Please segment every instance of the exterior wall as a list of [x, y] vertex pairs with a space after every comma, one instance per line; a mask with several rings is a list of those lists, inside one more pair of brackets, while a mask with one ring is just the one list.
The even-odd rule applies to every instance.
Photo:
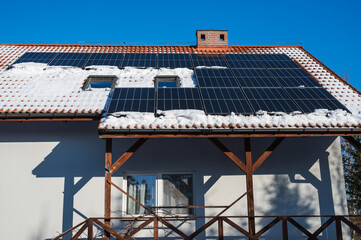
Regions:
[[[209, 46], [214, 47], [227, 47], [228, 45], [228, 31], [210, 30], [199, 30], [196, 32], [197, 40], [197, 46], [200, 47], [205, 47]], [[222, 42], [220, 39], [220, 35], [222, 34], [224, 35], [224, 39]], [[201, 36], [204, 35], [205, 35], [205, 40], [202, 40]]]
[[[103, 216], [104, 192], [104, 162], [105, 140], [99, 139], [97, 133], [97, 123], [4, 123], [0, 124], [0, 165], [0, 203], [1, 220], [0, 228], [3, 239], [50, 239], [86, 218]], [[286, 215], [347, 214], [346, 203], [339, 139], [330, 137], [322, 138], [294, 138], [286, 139], [255, 173], [254, 182], [256, 215]], [[206, 139], [150, 139], [138, 151], [117, 173], [113, 180], [116, 184], [123, 186], [122, 175], [126, 172], [193, 172], [195, 177], [195, 205], [228, 205], [245, 192], [245, 177], [238, 168]], [[118, 157], [136, 140], [126, 139], [113, 140], [113, 159]], [[241, 158], [243, 157], [243, 139], [222, 139], [222, 142]], [[252, 139], [253, 158], [256, 159], [267, 146], [271, 143], [272, 139]], [[112, 211], [122, 213], [122, 194], [112, 187]], [[245, 197], [224, 215], [247, 215]], [[301, 219], [298, 221], [312, 231], [320, 227], [320, 219]], [[179, 228], [189, 233], [205, 223], [201, 220], [193, 224], [184, 224]], [[214, 239], [217, 234], [217, 226], [212, 226], [207, 231], [207, 236], [201, 234], [197, 239]], [[221, 209], [196, 209], [196, 215], [216, 215]], [[225, 233], [229, 235], [229, 239], [242, 239], [237, 232], [225, 224]], [[276, 227], [268, 233], [266, 239], [280, 239], [281, 232]], [[334, 239], [334, 228], [324, 232], [320, 239]], [[290, 239], [303, 239], [300, 233], [289, 227]], [[257, 230], [269, 222], [263, 220], [257, 220]], [[151, 236], [151, 230], [146, 230], [138, 236]], [[243, 227], [247, 228], [246, 220], [237, 220]], [[165, 234], [166, 230], [160, 230], [160, 235]], [[167, 238], [177, 237], [171, 233]], [[113, 212], [114, 217], [119, 216]]]

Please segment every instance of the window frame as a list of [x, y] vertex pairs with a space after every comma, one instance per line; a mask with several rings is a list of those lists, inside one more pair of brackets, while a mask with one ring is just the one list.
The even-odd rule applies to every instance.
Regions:
[[[124, 171], [122, 180], [123, 182], [122, 184], [124, 191], [128, 193], [127, 180], [127, 176], [155, 176], [155, 182], [156, 180], [155, 187], [155, 207], [163, 206], [163, 200], [164, 192], [161, 190], [163, 186], [162, 175], [165, 174], [183, 175], [190, 174], [192, 177], [192, 186], [193, 194], [192, 198], [193, 202], [193, 205], [195, 205], [196, 197], [196, 192], [195, 176], [195, 172], [189, 171], [183, 171], [179, 172], [175, 171], [162, 171], [158, 172], [150, 171]], [[134, 201], [124, 194], [124, 196], [122, 199], [122, 211], [125, 216], [139, 216], [143, 214], [128, 214], [127, 204], [128, 198], [130, 201]], [[189, 214], [174, 214], [180, 216], [195, 216], [196, 209], [193, 209], [193, 213]], [[155, 208], [154, 212], [159, 215], [164, 215], [160, 208]]]
[[[158, 85], [159, 82], [174, 82], [176, 83], [176, 87], [168, 87], [171, 88], [180, 88], [180, 77], [177, 75], [156, 75], [154, 79], [155, 88], [157, 89], [159, 88]], [[161, 86], [160, 88], [162, 88]], [[173, 81], [170, 81], [171, 80]]]
[[[114, 89], [118, 79], [119, 78], [115, 75], [89, 75], [86, 80], [82, 88], [82, 90], [87, 91], [91, 91], [93, 88], [92, 89], [91, 86], [91, 81], [97, 80], [95, 81], [99, 82], [106, 81], [111, 81], [112, 83], [110, 89]], [[102, 89], [100, 88], [94, 88], [95, 89]], [[104, 89], [106, 89], [105, 87]], [[107, 80], [108, 79], [110, 80]]]

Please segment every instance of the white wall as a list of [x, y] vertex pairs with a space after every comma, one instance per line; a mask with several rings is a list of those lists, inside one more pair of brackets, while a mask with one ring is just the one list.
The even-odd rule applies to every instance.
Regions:
[[[23, 239], [47, 239], [55, 236], [88, 217], [103, 216], [104, 180], [104, 162], [105, 140], [99, 139], [97, 133], [97, 122], [61, 123], [12, 123], [2, 122], [0, 126], [0, 204], [0, 224], [1, 238], [8, 239]], [[321, 138], [296, 138], [286, 139], [255, 173], [254, 180], [256, 215], [347, 214], [342, 166], [340, 155], [339, 139], [327, 137]], [[119, 171], [113, 181], [122, 186], [122, 174], [126, 171], [185, 171], [194, 172], [195, 176], [196, 205], [228, 205], [245, 192], [245, 177], [238, 168], [206, 139], [150, 139], [139, 150]], [[120, 156], [135, 140], [127, 139], [116, 139], [113, 145], [114, 159]], [[253, 159], [257, 158], [273, 139], [252, 139]], [[243, 154], [243, 139], [222, 139], [223, 143], [242, 158]], [[227, 215], [247, 215], [246, 200], [242, 200], [225, 214]], [[122, 195], [113, 187], [112, 192], [112, 210], [121, 211]], [[320, 220], [300, 219], [301, 223], [313, 230], [319, 228]], [[195, 226], [186, 224], [181, 227], [185, 232], [190, 232], [205, 223], [199, 220]], [[205, 211], [198, 209], [197, 215], [216, 215], [220, 209], [209, 209]], [[217, 234], [216, 224], [207, 231], [207, 235], [213, 240]], [[279, 238], [281, 229], [276, 227], [266, 238]], [[334, 239], [334, 228], [322, 234], [322, 239]], [[298, 239], [301, 235], [289, 226], [290, 239]], [[238, 234], [225, 224], [225, 231], [239, 240]], [[258, 220], [257, 230], [268, 223], [264, 220]], [[246, 221], [237, 221], [246, 229]], [[196, 239], [206, 238], [204, 234]]]

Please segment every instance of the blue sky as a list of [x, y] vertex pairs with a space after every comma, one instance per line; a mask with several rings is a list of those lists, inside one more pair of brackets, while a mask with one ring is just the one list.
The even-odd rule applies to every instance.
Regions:
[[361, 0], [343, 1], [264, 1], [260, 0], [256, 1], [161, 1], [74, 1], [2, 1], [2, 6], [0, 43], [86, 43], [115, 44], [119, 43], [132, 44], [195, 44], [195, 30], [200, 29], [224, 29], [229, 30], [229, 40], [231, 45], [298, 45], [302, 43], [305, 48], [342, 77], [346, 71], [350, 81], [356, 88], [361, 89], [361, 16], [360, 12], [361, 6]]

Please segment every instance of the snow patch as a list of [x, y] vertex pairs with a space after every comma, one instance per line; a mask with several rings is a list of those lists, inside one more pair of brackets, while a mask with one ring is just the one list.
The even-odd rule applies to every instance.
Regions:
[[295, 113], [291, 114], [271, 115], [264, 112], [260, 112], [256, 115], [247, 116], [232, 114], [227, 116], [213, 115], [206, 115], [204, 111], [198, 110], [182, 110], [160, 111], [157, 113], [162, 115], [157, 117], [152, 113], [126, 112], [118, 112], [103, 118], [99, 126], [100, 129], [111, 128], [117, 129], [130, 127], [131, 129], [136, 125], [139, 127], [143, 126], [146, 129], [158, 127], [162, 129], [169, 128], [173, 126], [176, 128], [186, 128], [187, 124], [189, 128], [193, 128], [194, 124], [198, 129], [202, 123], [206, 127], [210, 124], [213, 129], [215, 125], [222, 126], [226, 125], [226, 126], [239, 124], [243, 127], [245, 125], [249, 127], [254, 126], [259, 129], [259, 125], [263, 126], [268, 125], [272, 127], [293, 128], [297, 125], [299, 126], [311, 124], [315, 126], [318, 124], [322, 126], [324, 124], [330, 125], [345, 124], [359, 124], [361, 121], [361, 115], [354, 115], [342, 110], [329, 111], [321, 109], [309, 114], [299, 114]]

